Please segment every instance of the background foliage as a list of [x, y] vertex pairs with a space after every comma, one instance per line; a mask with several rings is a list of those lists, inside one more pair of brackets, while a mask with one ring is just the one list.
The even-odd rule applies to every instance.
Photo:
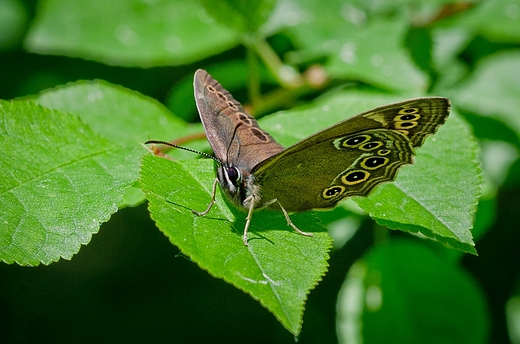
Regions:
[[[6, 264], [0, 265], [0, 342], [100, 340], [161, 341], [288, 342], [297, 333], [300, 342], [415, 342], [520, 343], [519, 233], [516, 218], [520, 201], [520, 139], [520, 0], [490, 0], [479, 2], [423, 1], [312, 1], [304, 0], [208, 1], [162, 0], [152, 1], [4, 0], [0, 1], [0, 99], [1, 133], [0, 184], [0, 257]], [[147, 150], [140, 144], [149, 138], [169, 140], [201, 136], [192, 94], [193, 71], [203, 67], [255, 113], [263, 126], [285, 146], [341, 119], [377, 105], [429, 94], [450, 97], [455, 108], [447, 124], [418, 151], [417, 164], [403, 169], [395, 183], [382, 186], [369, 198], [347, 203], [331, 212], [297, 215], [294, 222], [313, 223], [317, 217], [334, 238], [333, 248], [323, 225], [315, 224], [315, 242], [286, 231], [256, 231], [269, 239], [299, 249], [272, 253], [267, 246], [243, 255], [242, 247], [230, 244], [240, 236], [203, 218], [194, 225], [179, 226], [184, 219], [168, 212], [158, 196], [169, 188], [187, 190], [186, 204], [205, 204], [212, 171], [207, 161], [188, 161], [178, 165], [149, 155], [144, 158], [138, 183], [140, 160]], [[411, 196], [425, 201], [403, 211], [413, 221], [409, 225], [390, 205]], [[289, 271], [296, 274], [285, 281], [296, 287], [288, 294], [265, 276], [288, 276]], [[254, 215], [259, 223], [283, 227], [283, 219], [260, 213]], [[257, 288], [241, 282], [254, 279], [235, 272], [251, 272], [251, 267], [269, 267], [256, 275]], [[205, 140], [187, 140], [184, 145], [207, 151]], [[241, 219], [220, 200], [223, 217]], [[252, 295], [257, 300], [199, 268], [195, 263]], [[436, 238], [448, 246], [384, 226]], [[163, 235], [150, 218], [141, 185], [150, 201], [150, 210]], [[181, 245], [196, 228], [195, 246]], [[478, 141], [484, 175], [480, 171], [473, 133]], [[175, 151], [175, 159], [194, 159], [192, 154]], [[369, 212], [375, 221], [359, 211], [358, 205]], [[220, 268], [219, 252], [227, 265]]]

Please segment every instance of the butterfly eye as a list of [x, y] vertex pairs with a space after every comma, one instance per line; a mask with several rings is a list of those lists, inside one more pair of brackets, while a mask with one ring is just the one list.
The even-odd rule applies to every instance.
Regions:
[[237, 168], [235, 167], [228, 167], [226, 170], [228, 179], [232, 184], [236, 184], [236, 183], [240, 176], [240, 174]]

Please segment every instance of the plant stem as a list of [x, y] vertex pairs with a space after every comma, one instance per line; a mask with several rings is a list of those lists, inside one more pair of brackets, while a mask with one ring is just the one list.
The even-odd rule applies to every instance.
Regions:
[[300, 86], [302, 82], [301, 77], [297, 71], [291, 66], [284, 64], [266, 40], [261, 38], [251, 40], [251, 47], [265, 64], [272, 73], [278, 82], [285, 88], [292, 88]]
[[260, 85], [261, 83], [258, 68], [258, 61], [255, 53], [250, 46], [246, 46], [247, 52], [247, 60], [249, 75], [248, 95], [251, 102], [252, 107], [256, 108], [258, 103], [261, 101], [261, 92]]

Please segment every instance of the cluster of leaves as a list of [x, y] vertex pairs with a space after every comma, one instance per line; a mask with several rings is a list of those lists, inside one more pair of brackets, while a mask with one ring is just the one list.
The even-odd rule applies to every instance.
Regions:
[[[204, 210], [210, 199], [214, 173], [212, 163], [181, 151], [170, 152], [175, 161], [152, 155], [142, 143], [150, 138], [170, 141], [202, 132], [201, 126], [184, 121], [195, 112], [192, 98], [191, 74], [174, 88], [170, 96], [173, 113], [160, 103], [131, 90], [102, 81], [80, 81], [57, 87], [23, 99], [0, 101], [0, 138], [4, 153], [0, 158], [0, 259], [7, 263], [34, 266], [71, 258], [118, 209], [148, 201], [152, 219], [173, 244], [205, 270], [245, 291], [271, 311], [290, 332], [299, 334], [306, 297], [326, 272], [332, 241], [326, 228], [339, 228], [331, 232], [337, 249], [345, 236], [344, 217], [360, 219], [359, 206], [380, 225], [434, 239], [460, 251], [476, 254], [472, 234], [481, 235], [492, 222], [493, 197], [509, 164], [490, 162], [491, 176], [480, 204], [490, 212], [475, 214], [483, 183], [476, 141], [471, 132], [475, 116], [489, 116], [506, 124], [511, 135], [507, 144], [519, 148], [518, 93], [520, 89], [520, 6], [517, 1], [499, 0], [462, 4], [439, 1], [330, 1], [325, 4], [308, 0], [204, 1], [164, 0], [155, 2], [43, 0], [24, 40], [25, 50], [41, 54], [55, 54], [94, 60], [110, 65], [133, 67], [200, 65], [199, 61], [245, 45], [246, 59], [221, 59], [205, 68], [229, 90], [243, 88], [249, 82], [251, 102], [256, 113], [280, 107], [303, 96], [322, 96], [305, 105], [264, 117], [258, 123], [286, 147], [320, 129], [375, 106], [430, 94], [450, 97], [454, 105], [448, 122], [418, 150], [415, 165], [404, 168], [395, 182], [378, 187], [368, 198], [356, 198], [333, 216], [316, 213], [297, 214], [290, 217], [301, 229], [315, 233], [313, 239], [297, 235], [288, 228], [282, 215], [266, 211], [254, 213], [248, 248], [240, 241], [246, 215], [231, 207], [218, 193], [216, 205], [206, 217], [195, 217], [190, 209]], [[482, 291], [458, 265], [461, 254], [420, 241], [382, 240], [354, 265], [338, 298], [337, 335], [345, 341], [359, 338], [380, 343], [380, 333], [393, 333], [401, 342], [429, 338], [484, 342], [489, 325]], [[483, 137], [497, 139], [485, 126], [474, 129]], [[276, 88], [267, 97], [260, 96], [260, 84]], [[189, 147], [207, 151], [207, 142], [188, 142]], [[282, 60], [271, 47], [284, 44]], [[395, 326], [395, 314], [402, 314], [401, 327]], [[423, 329], [423, 319], [431, 325]]]

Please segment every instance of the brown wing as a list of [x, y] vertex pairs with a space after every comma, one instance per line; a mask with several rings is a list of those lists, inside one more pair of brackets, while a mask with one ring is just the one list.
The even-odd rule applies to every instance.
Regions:
[[287, 211], [302, 211], [314, 208], [326, 208], [335, 206], [338, 201], [346, 197], [357, 195], [366, 196], [378, 185], [384, 182], [394, 180], [400, 167], [404, 165], [413, 163], [414, 147], [420, 147], [427, 136], [434, 133], [445, 121], [449, 113], [449, 100], [445, 98], [434, 97], [416, 99], [380, 107], [356, 116], [335, 125], [301, 141], [258, 165], [253, 171], [260, 189], [263, 204], [273, 199], [277, 198]]
[[255, 165], [284, 149], [267, 133], [259, 128], [256, 120], [246, 113], [240, 103], [234, 99], [230, 93], [226, 90], [204, 70], [198, 69], [195, 74], [194, 81], [194, 90], [197, 108], [209, 142], [217, 158], [225, 165], [237, 167], [248, 174]]

